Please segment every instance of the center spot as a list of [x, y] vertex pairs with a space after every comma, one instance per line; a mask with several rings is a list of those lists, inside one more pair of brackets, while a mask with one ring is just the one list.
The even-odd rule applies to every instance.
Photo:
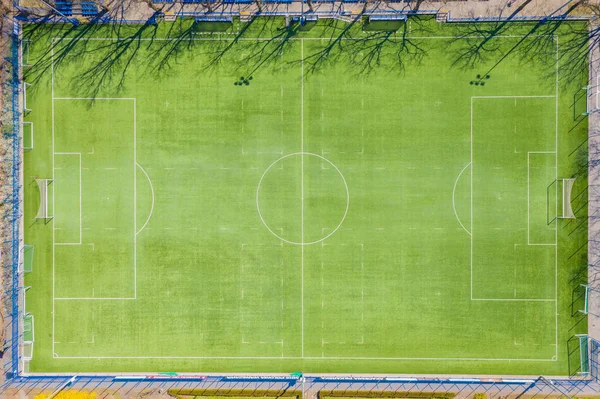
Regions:
[[258, 214], [266, 228], [276, 237], [288, 243], [298, 245], [308, 245], [320, 242], [334, 234], [343, 222], [348, 210], [349, 202], [349, 194], [346, 182], [340, 170], [325, 157], [312, 153], [300, 152], [286, 155], [273, 162], [264, 172], [258, 184], [256, 199]]

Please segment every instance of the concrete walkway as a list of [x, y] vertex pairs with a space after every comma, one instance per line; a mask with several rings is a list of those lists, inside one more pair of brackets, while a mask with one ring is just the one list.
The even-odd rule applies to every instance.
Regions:
[[[518, 17], [541, 17], [560, 14], [574, 4], [575, 0], [429, 0], [418, 3], [418, 10], [449, 13], [450, 18], [487, 18], [508, 17], [514, 13]], [[121, 0], [105, 0], [104, 4], [109, 10], [110, 14], [126, 20], [143, 22], [150, 17], [157, 11], [178, 14], [182, 12], [189, 13], [204, 13], [210, 11], [203, 3], [185, 4], [180, 0], [176, 0], [172, 3], [156, 3], [151, 1]], [[362, 11], [365, 7], [365, 3], [345, 3], [338, 1], [331, 3], [319, 3], [315, 0], [312, 4], [313, 11], [320, 12], [344, 12], [349, 13]], [[300, 0], [296, 0], [291, 3], [285, 4], [278, 4], [266, 3], [261, 5], [262, 11], [275, 11], [293, 13], [307, 12], [309, 8], [308, 4]], [[217, 1], [211, 5], [211, 11], [236, 13], [243, 12], [255, 13], [259, 10], [258, 3], [244, 4], [227, 4]], [[379, 2], [367, 2], [366, 10], [385, 10], [408, 11], [417, 9], [417, 2]], [[41, 0], [21, 0], [21, 6], [39, 7]], [[570, 16], [584, 16], [590, 12], [584, 8], [579, 6]]]

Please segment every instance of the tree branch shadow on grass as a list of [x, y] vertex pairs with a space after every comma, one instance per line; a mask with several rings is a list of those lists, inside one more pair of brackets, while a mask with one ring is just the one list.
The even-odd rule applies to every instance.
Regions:
[[[486, 76], [497, 67], [508, 57], [516, 53], [522, 63], [542, 63], [548, 67], [548, 77], [554, 74], [557, 63], [561, 74], [561, 84], [568, 84], [581, 77], [581, 71], [585, 70], [589, 55], [592, 49], [600, 44], [600, 28], [589, 32], [586, 24], [572, 22], [569, 18], [579, 12], [585, 7], [590, 7], [589, 0], [578, 0], [563, 4], [546, 17], [540, 20], [529, 22], [529, 26], [519, 35], [515, 35], [511, 22], [520, 21], [519, 14], [531, 0], [527, 0], [503, 21], [483, 23], [476, 21], [464, 24], [454, 42], [464, 41], [466, 44], [453, 62], [453, 66], [464, 68], [474, 68], [483, 63], [498, 58], [494, 64], [480, 75]], [[510, 36], [520, 39], [507, 50], [505, 44], [496, 39]], [[561, 43], [559, 56], [557, 58], [558, 34], [570, 37], [565, 43]], [[591, 8], [596, 13], [600, 12], [600, 5]]]
[[[52, 26], [48, 29], [38, 29], [26, 30], [24, 36], [27, 40], [49, 42], [50, 44], [35, 61], [33, 65], [26, 72], [25, 79], [31, 83], [36, 83], [45, 76], [64, 65], [77, 62], [78, 71], [72, 80], [72, 87], [83, 96], [93, 98], [97, 96], [101, 89], [107, 87], [117, 78], [116, 91], [121, 89], [125, 81], [126, 74], [144, 41], [149, 48], [156, 37], [157, 27], [152, 18], [145, 23], [137, 26], [118, 24], [104, 24], [100, 22], [101, 14], [94, 19], [87, 23], [77, 27], [73, 26], [67, 28]], [[107, 40], [93, 40], [102, 34], [102, 38], [107, 37], [112, 38]], [[99, 58], [93, 62], [87, 62], [95, 57]]]
[[[408, 23], [403, 23], [401, 27], [398, 31], [391, 31], [375, 32], [351, 41], [352, 48], [348, 51], [350, 63], [356, 76], [369, 76], [376, 68], [387, 67], [388, 71], [401, 74], [405, 72], [407, 62], [415, 61], [419, 64], [426, 55], [429, 49], [423, 40], [419, 40], [418, 36], [410, 35]], [[425, 33], [426, 29], [417, 16], [411, 19], [412, 25], [412, 29], [417, 30], [421, 33]], [[385, 62], [388, 58], [393, 61]]]

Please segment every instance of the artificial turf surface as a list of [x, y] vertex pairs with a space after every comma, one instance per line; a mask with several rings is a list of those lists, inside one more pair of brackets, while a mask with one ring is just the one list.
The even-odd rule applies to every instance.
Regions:
[[[35, 350], [30, 371], [255, 371], [519, 374], [568, 374], [575, 369], [569, 339], [587, 328], [575, 310], [573, 277], [586, 265], [585, 191], [588, 182], [579, 162], [585, 155], [587, 123], [580, 115], [582, 87], [587, 71], [574, 78], [536, 55], [529, 60], [510, 50], [528, 25], [516, 25], [513, 37], [496, 37], [499, 50], [468, 69], [454, 63], [468, 39], [457, 39], [461, 26], [437, 24], [432, 20], [409, 20], [413, 51], [398, 61], [399, 35], [367, 32], [341, 21], [321, 22], [309, 32], [286, 32], [283, 19], [259, 18], [248, 24], [238, 22], [225, 35], [191, 35], [187, 21], [153, 27], [90, 28], [30, 27], [26, 57], [32, 68], [25, 120], [35, 124], [34, 148], [24, 154], [25, 242], [36, 247], [32, 273], [27, 273], [27, 311], [35, 316]], [[556, 178], [577, 176], [572, 202], [579, 220], [555, 220], [561, 195]], [[47, 223], [34, 219], [41, 201], [35, 178], [53, 178], [49, 199], [55, 218]], [[546, 46], [551, 58], [561, 49], [552, 42]], [[181, 42], [172, 39], [171, 29], [181, 29]], [[332, 45], [332, 32], [345, 36]]]

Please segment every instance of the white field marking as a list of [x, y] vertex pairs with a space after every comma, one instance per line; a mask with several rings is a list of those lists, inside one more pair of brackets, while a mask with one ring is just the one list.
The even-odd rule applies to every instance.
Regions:
[[[556, 157], [555, 162], [556, 168], [555, 180], [558, 180], [558, 169], [559, 165], [558, 160], [558, 135], [559, 123], [558, 119], [559, 111], [559, 100], [558, 102], [559, 86], [558, 84], [559, 80], [559, 36], [554, 36], [556, 43], [556, 58], [555, 62], [556, 66], [555, 87], [555, 145]], [[558, 361], [558, 300], [555, 303], [555, 354], [554, 359]], [[558, 299], [558, 245], [555, 245], [555, 298]], [[558, 244], [558, 223], [556, 221], [555, 238], [555, 243]], [[558, 215], [558, 201], [557, 199], [555, 207], [556, 209], [555, 214]], [[558, 188], [555, 184], [556, 198], [558, 199]]]
[[490, 301], [511, 302], [556, 302], [556, 299], [546, 298], [534, 298], [530, 299], [524, 298], [495, 298], [491, 299], [481, 298], [473, 298], [472, 301]]
[[[555, 357], [538, 359], [530, 358], [449, 358], [437, 357], [439, 358], [416, 357], [412, 358], [408, 357], [342, 357], [336, 356], [326, 357], [304, 356], [306, 357], [294, 356], [285, 356], [284, 359], [332, 360], [370, 360], [387, 361], [410, 360], [435, 361], [471, 361], [508, 362], [512, 361], [533, 362], [553, 362], [557, 361]], [[255, 359], [283, 359], [279, 356], [61, 356], [55, 355], [55, 358], [68, 359], [230, 359], [234, 360], [239, 359], [246, 359], [250, 360]]]
[[86, 97], [53, 97], [53, 100], [60, 100], [58, 101], [65, 100], [85, 100], [89, 101], [104, 100], [124, 100], [135, 101], [135, 98], [128, 98], [122, 97], [118, 98], [112, 97], [98, 97], [94, 98]]
[[[66, 301], [85, 300], [136, 300], [136, 298], [130, 297], [57, 297], [53, 299], [56, 301]], [[94, 356], [91, 357], [94, 358]]]
[[[53, 156], [53, 165], [54, 163], [54, 157], [57, 155], [77, 155], [79, 158], [79, 242], [75, 243], [57, 243], [53, 241], [54, 244], [78, 245], [82, 245], [82, 229], [83, 231], [82, 222], [82, 156], [81, 152], [55, 152]], [[53, 197], [54, 193], [57, 190], [53, 190]], [[54, 179], [54, 171], [53, 173], [53, 181]], [[56, 218], [54, 223], [56, 226]], [[53, 204], [55, 203], [53, 198]]]
[[143, 225], [134, 235], [138, 235], [145, 228], [149, 221], [152, 215], [155, 203], [155, 197], [153, 185], [146, 171], [142, 168], [140, 164], [136, 162], [137, 167], [143, 172], [147, 179], [149, 184], [150, 184], [151, 194], [151, 208], [148, 217]]
[[[55, 245], [52, 245], [52, 351], [53, 357], [58, 357], [55, 351]], [[54, 101], [51, 101], [51, 136], [52, 158], [52, 179], [55, 179], [55, 138], [55, 110]], [[51, 41], [51, 97], [54, 98], [54, 45], [54, 37]], [[55, 231], [53, 228], [52, 233], [52, 243], [55, 244]], [[55, 204], [55, 190], [52, 190], [52, 203]]]
[[[302, 246], [311, 245], [322, 242], [334, 234], [341, 226], [346, 218], [349, 207], [349, 189], [345, 178], [337, 166], [327, 159], [318, 154], [307, 152], [298, 152], [285, 155], [271, 163], [263, 173], [258, 184], [256, 194], [256, 207], [261, 221], [270, 233], [282, 241], [294, 245], [300, 245]], [[329, 163], [338, 173], [343, 181], [346, 192], [346, 207], [343, 215], [338, 225], [326, 236], [314, 241], [308, 242], [296, 242], [285, 239], [274, 232], [268, 225], [264, 219], [260, 210], [259, 201], [259, 194], [261, 185], [264, 178], [271, 168], [280, 161], [289, 157], [297, 155], [308, 155], [317, 157]]]
[[475, 99], [507, 99], [511, 98], [518, 99], [539, 98], [555, 98], [558, 96], [554, 95], [530, 95], [518, 96], [508, 95], [506, 96], [473, 96], [470, 98]]
[[[556, 312], [558, 312], [558, 300], [557, 281], [558, 277], [557, 252], [558, 245], [554, 244], [547, 244], [550, 246], [555, 246], [555, 299], [537, 299], [513, 298], [509, 299], [495, 298], [474, 298], [473, 295], [473, 208], [473, 178], [474, 174], [473, 155], [473, 103], [475, 99], [531, 98], [554, 98], [556, 103], [556, 149], [554, 152], [558, 161], [558, 144], [558, 68], [557, 70], [555, 95], [527, 96], [472, 96], [470, 103], [470, 153], [471, 175], [471, 218], [470, 266], [470, 299], [473, 301], [502, 301], [525, 302], [547, 302], [554, 301]], [[558, 343], [558, 316], [556, 316], [556, 346]], [[551, 361], [556, 361], [558, 355], [555, 355]], [[558, 46], [557, 48], [557, 63], [558, 61]], [[557, 229], [555, 232], [557, 238]], [[558, 208], [558, 200], [556, 206]]]
[[[301, 150], [300, 148], [301, 155], [301, 354], [304, 358], [304, 245], [305, 241], [304, 232], [304, 40], [301, 38], [301, 116]], [[257, 193], [257, 205], [258, 203], [258, 191]]]
[[[454, 361], [528, 361], [538, 362], [557, 361], [557, 355], [550, 359], [522, 359], [500, 358], [379, 358], [357, 357], [330, 357], [326, 359], [339, 360], [428, 360], [439, 361], [443, 360]], [[278, 357], [213, 357], [201, 356], [199, 357], [165, 356], [156, 357], [150, 356], [116, 357], [96, 356], [80, 356], [78, 357], [60, 357], [64, 359], [70, 358], [73, 359], [282, 359]], [[54, 349], [54, 333], [55, 329], [54, 310], [55, 271], [54, 270], [54, 249], [53, 251], [53, 284], [52, 288], [53, 302], [52, 306], [53, 310], [52, 330], [53, 342], [52, 349], [54, 358], [59, 358]], [[416, 39], [440, 39], [445, 40], [458, 39], [479, 38], [476, 36], [432, 36], [428, 37], [410, 37]], [[118, 41], [121, 39], [111, 38], [88, 38], [83, 40], [102, 41]], [[52, 102], [52, 146], [54, 150], [54, 105]], [[245, 38], [219, 38], [219, 40], [232, 40], [253, 41], [257, 39]], [[51, 68], [52, 76], [52, 96], [55, 100], [54, 93], [54, 63], [52, 62]], [[523, 38], [525, 35], [499, 35], [498, 38]], [[176, 39], [154, 38], [141, 38], [142, 41], [151, 40], [167, 41]], [[212, 38], [191, 38], [187, 40], [209, 41], [216, 40]], [[294, 38], [290, 40], [323, 40], [329, 38], [304, 38], [300, 39]], [[93, 100], [99, 100], [104, 98], [74, 98], [72, 99]], [[284, 357], [287, 359], [301, 359], [305, 357]], [[538, 35], [539, 37], [552, 36], [556, 38], [556, 35]], [[308, 359], [322, 359], [319, 357], [306, 357]], [[359, 40], [354, 38], [344, 38], [344, 40]], [[62, 40], [72, 40], [69, 38], [59, 38]], [[121, 100], [126, 98], [112, 98], [115, 100]], [[472, 160], [472, 140], [471, 142], [471, 162]], [[472, 293], [472, 273], [471, 275], [471, 295]], [[54, 56], [54, 51], [52, 48], [52, 60]], [[558, 63], [557, 65], [557, 81], [558, 79]], [[115, 298], [118, 299], [133, 299], [131, 298]], [[252, 230], [258, 230], [258, 228], [252, 228]], [[52, 37], [52, 42], [56, 39]], [[558, 324], [558, 317], [556, 321]], [[558, 335], [558, 329], [556, 331]]]
[[548, 246], [557, 245], [557, 242], [553, 243], [531, 243], [530, 238], [530, 154], [556, 154], [556, 151], [529, 151], [527, 154], [527, 239], [528, 245], [533, 246]]
[[466, 229], [466, 228], [460, 220], [460, 219], [457, 213], [455, 203], [455, 191], [459, 180], [464, 171], [471, 165], [470, 161], [461, 171], [458, 175], [454, 184], [452, 195], [452, 203], [455, 216], [458, 222], [463, 229], [471, 236], [471, 232]]

